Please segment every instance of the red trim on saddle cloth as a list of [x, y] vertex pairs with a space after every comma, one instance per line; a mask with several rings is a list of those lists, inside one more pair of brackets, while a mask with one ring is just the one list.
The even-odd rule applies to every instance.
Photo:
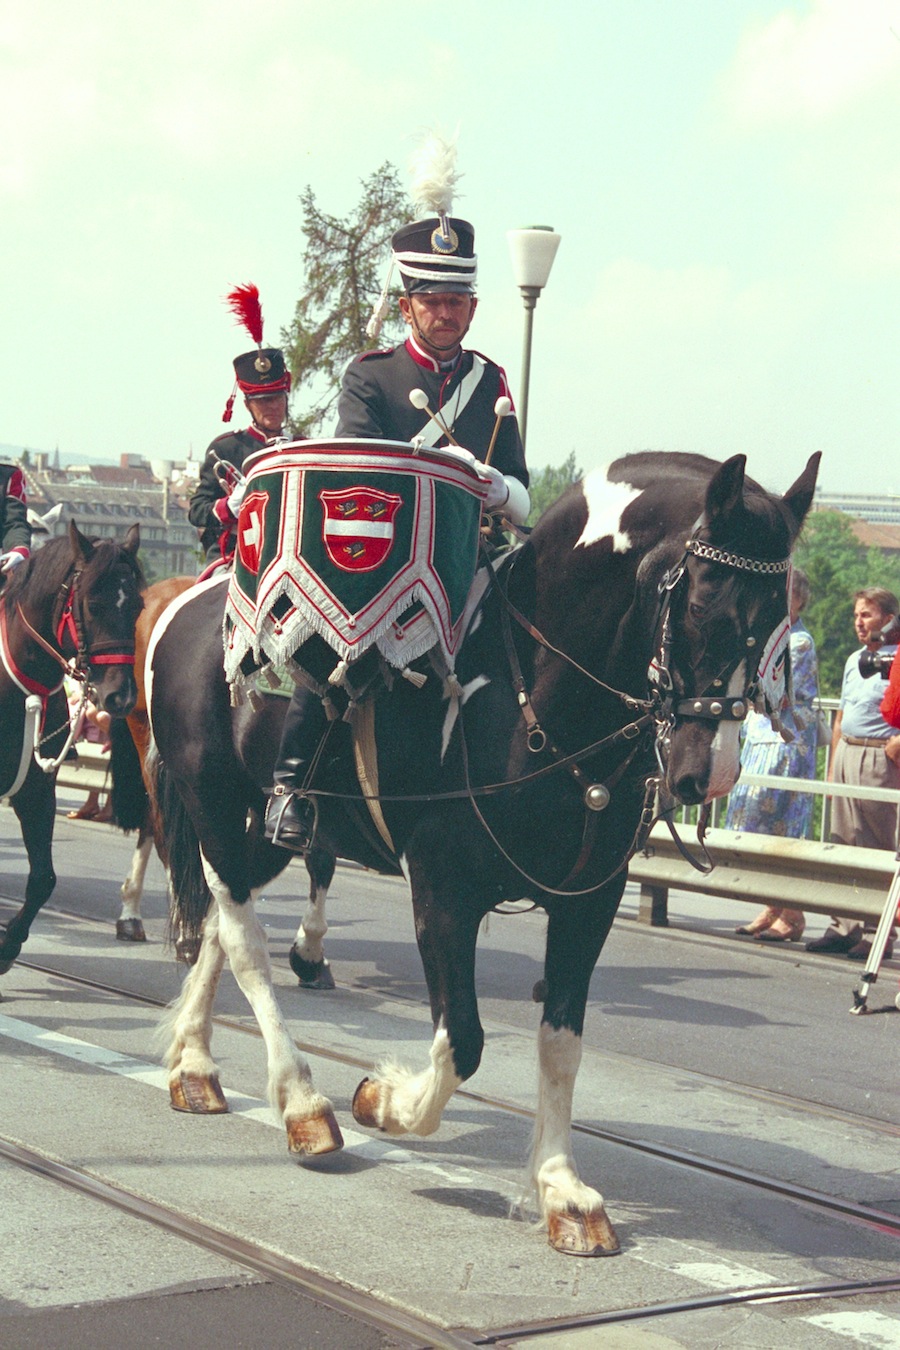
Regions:
[[23, 693], [39, 695], [42, 705], [41, 728], [43, 730], [48, 700], [51, 694], [56, 693], [62, 687], [63, 681], [52, 687], [44, 685], [30, 677], [19, 668], [10, 650], [7, 627], [6, 606], [0, 597], [0, 659], [9, 676]]

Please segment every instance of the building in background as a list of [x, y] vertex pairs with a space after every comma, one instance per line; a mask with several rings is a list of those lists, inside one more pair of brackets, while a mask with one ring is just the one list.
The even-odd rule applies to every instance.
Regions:
[[33, 515], [42, 519], [48, 533], [35, 535], [35, 545], [66, 532], [70, 519], [90, 538], [122, 538], [129, 527], [138, 522], [141, 532], [140, 558], [150, 581], [173, 575], [187, 575], [199, 572], [201, 555], [197, 533], [187, 518], [188, 501], [199, 476], [199, 465], [189, 461], [179, 465], [169, 460], [148, 460], [135, 454], [121, 454], [119, 466], [108, 464], [83, 464], [60, 467], [58, 452], [51, 456], [49, 452], [30, 451], [17, 456], [25, 474], [29, 508]]

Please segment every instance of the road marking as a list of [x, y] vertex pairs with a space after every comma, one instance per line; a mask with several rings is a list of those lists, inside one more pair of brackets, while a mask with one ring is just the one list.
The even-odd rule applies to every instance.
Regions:
[[802, 1320], [822, 1329], [855, 1341], [871, 1350], [900, 1350], [900, 1320], [877, 1311], [855, 1311], [849, 1310], [806, 1317]]
[[737, 1263], [702, 1261], [674, 1262], [669, 1268], [676, 1273], [685, 1277], [702, 1283], [710, 1288], [725, 1290], [769, 1286], [773, 1283], [772, 1276], [758, 1270]]
[[[161, 1090], [168, 1096], [168, 1073], [166, 1069], [135, 1059], [130, 1056], [17, 1019], [0, 1013], [0, 1036], [32, 1046]], [[446, 1168], [432, 1160], [427, 1160], [394, 1143], [342, 1127], [345, 1150], [378, 1161], [385, 1161], [410, 1167], [432, 1174], [448, 1185], [462, 1189], [484, 1186], [487, 1175], [456, 1167]], [[231, 1112], [282, 1132], [283, 1127], [272, 1108], [265, 1101], [224, 1088]], [[510, 1184], [507, 1178], [492, 1177], [495, 1184], [507, 1191]]]

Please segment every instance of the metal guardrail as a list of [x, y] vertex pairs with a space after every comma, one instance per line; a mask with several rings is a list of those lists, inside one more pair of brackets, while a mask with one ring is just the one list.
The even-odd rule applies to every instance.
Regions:
[[109, 752], [104, 753], [100, 744], [83, 741], [76, 742], [77, 760], [64, 760], [57, 774], [57, 786], [69, 789], [107, 791], [111, 789], [110, 760]]
[[[720, 829], [709, 829], [705, 840], [716, 866], [712, 872], [702, 875], [683, 858], [666, 826], [657, 824], [651, 832], [647, 851], [634, 856], [629, 865], [628, 878], [641, 884], [638, 920], [653, 926], [667, 926], [668, 890], [676, 889], [762, 905], [785, 906], [826, 915], [837, 914], [862, 920], [879, 918], [897, 866], [897, 856], [889, 851]], [[689, 826], [678, 826], [682, 839], [693, 853], [699, 852]]]

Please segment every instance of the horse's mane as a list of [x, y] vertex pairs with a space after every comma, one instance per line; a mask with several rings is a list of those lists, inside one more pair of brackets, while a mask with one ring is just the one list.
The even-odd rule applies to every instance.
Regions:
[[[32, 553], [27, 563], [13, 570], [0, 594], [5, 595], [10, 602], [20, 597], [25, 589], [33, 587], [37, 590], [50, 591], [61, 585], [71, 569], [74, 560], [71, 542], [68, 533], [51, 540]], [[142, 569], [137, 557], [115, 539], [92, 539], [93, 554], [84, 565], [82, 576], [85, 593], [91, 593], [114, 567], [123, 563], [131, 569], [142, 590], [145, 583]]]

